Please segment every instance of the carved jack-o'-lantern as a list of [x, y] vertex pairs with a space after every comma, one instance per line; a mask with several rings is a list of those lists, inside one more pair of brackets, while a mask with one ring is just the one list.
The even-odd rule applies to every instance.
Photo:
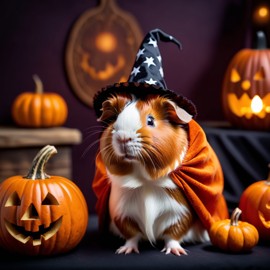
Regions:
[[44, 165], [52, 154], [56, 153], [56, 149], [52, 146], [45, 146], [37, 155], [33, 162], [31, 169], [26, 177], [18, 176], [11, 177], [2, 182], [0, 188], [0, 207], [1, 211], [0, 222], [0, 245], [5, 248], [11, 251], [23, 254], [32, 255], [49, 255], [67, 252], [76, 246], [80, 241], [85, 233], [88, 221], [88, 212], [85, 200], [79, 188], [71, 181], [65, 178], [58, 176], [48, 176], [44, 171]]
[[[254, 225], [257, 229], [262, 240], [270, 240], [270, 172], [268, 178], [269, 179], [259, 181], [252, 184], [244, 190], [243, 194], [241, 195], [239, 207], [242, 211], [242, 219]], [[270, 170], [270, 163], [269, 168]]]
[[257, 32], [258, 43], [256, 49], [244, 49], [240, 51], [234, 56], [229, 65], [225, 74], [223, 85], [222, 96], [223, 107], [226, 118], [235, 126], [248, 129], [266, 130], [270, 130], [270, 50], [266, 48], [266, 42], [263, 32]]

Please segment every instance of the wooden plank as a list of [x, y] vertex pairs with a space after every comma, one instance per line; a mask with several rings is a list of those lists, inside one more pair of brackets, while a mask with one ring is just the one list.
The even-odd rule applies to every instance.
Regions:
[[79, 130], [63, 127], [48, 128], [38, 129], [31, 129], [15, 127], [0, 127], [0, 148], [18, 148], [23, 147], [44, 146], [49, 144], [56, 145], [72, 145], [81, 143], [82, 139], [82, 136]]
[[[9, 177], [17, 175], [25, 176], [30, 168], [32, 161], [40, 149], [40, 148], [36, 147], [31, 148], [7, 149], [0, 149], [0, 182], [1, 182]], [[58, 153], [51, 158], [46, 165], [45, 170], [47, 174], [52, 175], [56, 175], [65, 177], [71, 180], [72, 175], [71, 148], [67, 146], [58, 146], [57, 149]]]

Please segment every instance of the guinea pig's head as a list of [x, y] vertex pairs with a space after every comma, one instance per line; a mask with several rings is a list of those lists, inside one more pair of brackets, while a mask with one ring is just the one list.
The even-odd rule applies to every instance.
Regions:
[[118, 94], [111, 97], [102, 103], [102, 113], [98, 121], [106, 122], [108, 125], [101, 138], [100, 147], [102, 157], [106, 166], [111, 173], [120, 174], [125, 174], [135, 162], [143, 166], [152, 178], [158, 178], [178, 167], [182, 162], [188, 147], [188, 140], [185, 127], [192, 117], [188, 112], [178, 106], [172, 101], [165, 97], [154, 95], [148, 96], [141, 100], [129, 95], [122, 95]]

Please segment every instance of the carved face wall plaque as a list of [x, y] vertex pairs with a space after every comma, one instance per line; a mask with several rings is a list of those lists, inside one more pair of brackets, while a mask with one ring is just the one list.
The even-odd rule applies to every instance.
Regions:
[[76, 95], [88, 106], [92, 106], [92, 100], [96, 92], [105, 86], [118, 82], [127, 81], [134, 62], [135, 57], [142, 38], [142, 35], [137, 23], [131, 15], [119, 9], [114, 0], [102, 0], [99, 7], [89, 10], [82, 14], [76, 22], [73, 27], [68, 41], [66, 53], [66, 64], [67, 74], [72, 88]]

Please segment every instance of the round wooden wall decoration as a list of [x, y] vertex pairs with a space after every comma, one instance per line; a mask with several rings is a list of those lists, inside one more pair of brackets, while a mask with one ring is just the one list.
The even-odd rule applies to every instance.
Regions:
[[72, 88], [81, 101], [87, 105], [92, 107], [92, 100], [94, 96], [101, 88], [114, 83], [123, 81], [127, 81], [134, 63], [136, 54], [142, 39], [142, 33], [135, 19], [128, 13], [123, 11], [119, 8], [114, 0], [101, 0], [100, 5], [96, 8], [88, 10], [81, 15], [72, 28], [67, 45], [66, 54], [66, 66], [68, 78]]

